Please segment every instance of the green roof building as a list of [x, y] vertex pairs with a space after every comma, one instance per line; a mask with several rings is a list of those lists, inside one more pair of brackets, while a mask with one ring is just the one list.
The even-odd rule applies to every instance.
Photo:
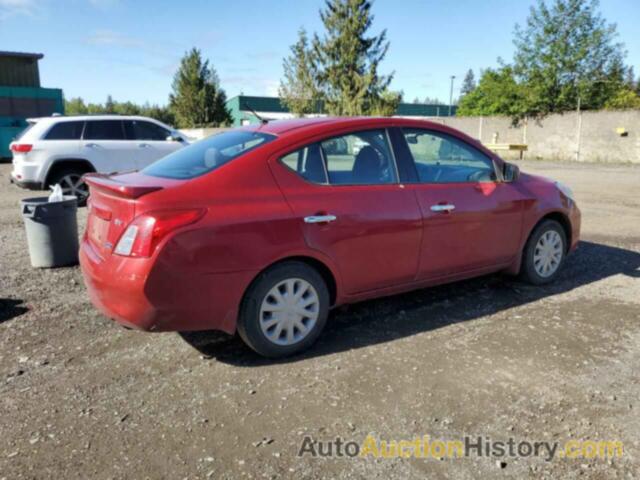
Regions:
[[64, 114], [64, 106], [62, 89], [41, 88], [38, 61], [43, 58], [43, 54], [0, 51], [0, 157], [10, 157], [9, 144], [27, 125], [26, 118], [48, 116], [54, 113]]
[[[286, 107], [282, 105], [278, 97], [250, 96], [240, 95], [232, 98], [227, 101], [226, 106], [230, 110], [233, 121], [233, 126], [238, 126], [259, 123], [259, 120], [254, 113], [267, 120], [274, 120], [292, 118], [293, 116]], [[401, 103], [398, 108], [395, 116], [420, 118], [423, 117], [444, 117], [449, 116], [449, 110], [454, 117], [458, 106], [451, 106], [451, 110], [448, 105], [415, 104], [413, 103]], [[322, 105], [319, 105], [318, 111], [322, 111]], [[318, 114], [314, 116], [321, 116], [325, 114]]]

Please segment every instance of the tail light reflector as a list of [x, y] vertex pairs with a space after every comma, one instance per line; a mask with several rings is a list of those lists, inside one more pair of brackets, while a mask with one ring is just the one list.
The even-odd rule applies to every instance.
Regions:
[[168, 234], [177, 229], [194, 223], [201, 219], [205, 212], [205, 209], [182, 209], [178, 210], [165, 210], [148, 212], [134, 219], [123, 233], [114, 250], [117, 255], [133, 257], [150, 257], [161, 240]]
[[11, 149], [13, 152], [20, 153], [27, 153], [31, 151], [34, 145], [30, 144], [15, 144], [15, 143], [11, 145]]

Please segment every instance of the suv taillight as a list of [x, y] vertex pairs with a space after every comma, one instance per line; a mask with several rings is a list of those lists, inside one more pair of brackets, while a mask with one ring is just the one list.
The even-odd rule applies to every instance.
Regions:
[[150, 257], [161, 240], [168, 234], [174, 230], [194, 223], [201, 219], [205, 212], [203, 209], [181, 209], [179, 210], [170, 210], [154, 211], [143, 214], [133, 220], [129, 225], [120, 238], [114, 250], [115, 254], [123, 256], [138, 257]]
[[34, 145], [30, 144], [19, 144], [13, 143], [15, 144], [12, 144], [10, 149], [14, 152], [19, 153], [27, 153], [31, 151]]

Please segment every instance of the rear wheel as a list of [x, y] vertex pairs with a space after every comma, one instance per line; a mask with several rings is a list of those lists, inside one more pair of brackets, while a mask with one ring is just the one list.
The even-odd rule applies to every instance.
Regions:
[[523, 255], [523, 263], [521, 271], [521, 277], [526, 281], [535, 285], [539, 285], [548, 283], [554, 280], [558, 274], [564, 261], [567, 249], [567, 241], [565, 232], [562, 226], [557, 222], [553, 220], [545, 220], [535, 228], [527, 242]]
[[77, 197], [79, 206], [83, 206], [85, 205], [89, 195], [89, 188], [82, 178], [83, 175], [88, 172], [75, 169], [62, 169], [52, 174], [49, 180], [50, 185], [60, 184], [64, 195], [72, 195]]
[[279, 264], [261, 274], [248, 290], [242, 302], [238, 325], [238, 331], [242, 339], [256, 352], [267, 357], [284, 357], [301, 351], [312, 345], [317, 339], [326, 323], [329, 306], [329, 293], [325, 282], [320, 274], [313, 268], [302, 262], [291, 261]]

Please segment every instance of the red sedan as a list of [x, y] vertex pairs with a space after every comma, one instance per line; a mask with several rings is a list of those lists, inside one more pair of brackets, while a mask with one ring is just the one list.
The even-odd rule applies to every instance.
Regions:
[[180, 331], [216, 329], [233, 334], [237, 330], [244, 341], [259, 354], [272, 357], [289, 355], [308, 347], [319, 337], [331, 307], [500, 271], [520, 275], [532, 284], [544, 284], [556, 278], [567, 254], [577, 247], [581, 217], [569, 188], [552, 180], [523, 173], [459, 131], [426, 121], [394, 118], [319, 118], [281, 121], [234, 130], [210, 137], [164, 158], [139, 172], [109, 176], [92, 175], [86, 179], [91, 189], [88, 221], [80, 252], [82, 271], [92, 301], [104, 314], [129, 327], [151, 331]]

